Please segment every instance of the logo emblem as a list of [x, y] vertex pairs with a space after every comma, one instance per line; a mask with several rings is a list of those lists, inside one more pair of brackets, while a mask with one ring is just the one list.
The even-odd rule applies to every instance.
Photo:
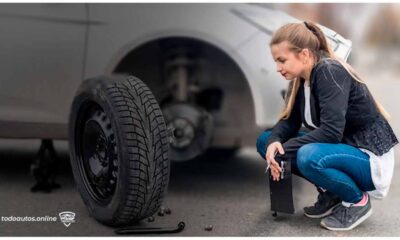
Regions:
[[66, 211], [59, 213], [60, 219], [60, 221], [67, 227], [69, 227], [71, 223], [74, 223], [75, 221], [75, 213], [73, 212], [67, 211]]

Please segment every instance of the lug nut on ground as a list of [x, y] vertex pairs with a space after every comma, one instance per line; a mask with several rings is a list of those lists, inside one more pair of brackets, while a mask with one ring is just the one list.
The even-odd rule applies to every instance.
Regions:
[[211, 225], [206, 225], [204, 229], [204, 230], [208, 231], [212, 231], [213, 230], [213, 226]]

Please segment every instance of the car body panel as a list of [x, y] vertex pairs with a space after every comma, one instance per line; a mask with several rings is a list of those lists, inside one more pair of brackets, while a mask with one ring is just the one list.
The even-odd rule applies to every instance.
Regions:
[[1, 88], [0, 97], [0, 120], [5, 121], [47, 123], [66, 123], [66, 114], [72, 101], [71, 93], [75, 92], [81, 82], [82, 76], [85, 50], [86, 12], [84, 4], [58, 4], [43, 3], [39, 4], [1, 4], [0, 11], [0, 27], [2, 34], [0, 41], [1, 46], [0, 55]]

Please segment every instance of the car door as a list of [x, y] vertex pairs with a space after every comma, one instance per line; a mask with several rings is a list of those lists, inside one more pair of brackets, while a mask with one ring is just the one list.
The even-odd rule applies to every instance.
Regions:
[[70, 104], [74, 94], [81, 81], [84, 66], [86, 25], [87, 21], [86, 4], [71, 4], [38, 3], [34, 4], [0, 4], [0, 30], [1, 34], [0, 41], [0, 122], [5, 123], [9, 122], [40, 123], [67, 123]]

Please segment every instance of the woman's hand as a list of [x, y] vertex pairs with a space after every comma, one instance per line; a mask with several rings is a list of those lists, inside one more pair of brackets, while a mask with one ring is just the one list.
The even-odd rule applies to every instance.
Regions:
[[268, 147], [266, 153], [266, 157], [265, 157], [269, 166], [270, 166], [271, 172], [272, 177], [274, 181], [279, 181], [280, 178], [281, 168], [275, 158], [276, 153], [279, 152], [282, 156], [284, 153], [284, 152], [282, 144], [279, 142], [278, 141], [271, 143]]

